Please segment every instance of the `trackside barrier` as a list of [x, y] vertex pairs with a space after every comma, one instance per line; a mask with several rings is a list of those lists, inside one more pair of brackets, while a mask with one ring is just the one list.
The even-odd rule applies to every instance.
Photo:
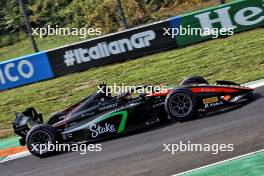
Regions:
[[[179, 17], [172, 18], [170, 22], [171, 24], [171, 28], [179, 28], [180, 25], [183, 28], [198, 28], [214, 30], [215, 28], [219, 32], [221, 28], [228, 29], [233, 29], [234, 34], [235, 33], [255, 28], [257, 27], [264, 26], [264, 0], [238, 0], [227, 4], [214, 7], [206, 9], [192, 13], [186, 14]], [[202, 35], [204, 36], [198, 35], [177, 35], [176, 39], [178, 46], [184, 46], [203, 41], [210, 39], [214, 36], [212, 35]]]
[[163, 36], [164, 31], [163, 28], [170, 28], [170, 21], [166, 20], [148, 25], [120, 32], [97, 38], [79, 43], [64, 47], [48, 51], [47, 52], [48, 57], [52, 67], [55, 77], [76, 72], [103, 65], [111, 64], [115, 62], [119, 62], [126, 59], [130, 59], [137, 58], [144, 55], [166, 49], [171, 48], [177, 47], [175, 40], [169, 36]]
[[11, 60], [6, 61], [0, 63], [0, 90], [8, 89], [28, 84], [40, 81], [47, 79], [53, 78], [54, 76], [47, 57], [46, 52], [41, 52], [39, 53], [25, 56]]

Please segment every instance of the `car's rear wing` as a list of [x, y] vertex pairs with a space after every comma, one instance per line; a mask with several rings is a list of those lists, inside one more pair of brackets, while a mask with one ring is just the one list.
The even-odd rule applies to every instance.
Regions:
[[12, 122], [13, 126], [14, 132], [18, 135], [22, 137], [22, 139], [20, 139], [20, 143], [21, 145], [25, 145], [25, 139], [27, 134], [30, 129], [31, 128], [36, 125], [43, 123], [43, 121], [42, 114], [37, 113], [35, 109], [33, 108], [27, 108], [26, 110], [21, 113], [15, 113], [15, 119], [13, 123]]

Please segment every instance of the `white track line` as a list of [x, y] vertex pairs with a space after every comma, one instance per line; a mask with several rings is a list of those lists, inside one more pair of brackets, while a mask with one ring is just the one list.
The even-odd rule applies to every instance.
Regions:
[[264, 79], [262, 79], [260, 80], [251, 82], [243, 84], [243, 86], [246, 86], [251, 88], [255, 88], [259, 87], [264, 86]]
[[[24, 157], [31, 155], [29, 151], [25, 151], [25, 152], [18, 153], [7, 157], [0, 161], [0, 163], [6, 162], [12, 160]], [[243, 86], [246, 86], [251, 88], [255, 88], [259, 87], [264, 86], [264, 79], [262, 79], [260, 80], [251, 82], [243, 84]], [[189, 172], [191, 171], [186, 171]]]
[[260, 150], [253, 152], [242, 155], [235, 157], [225, 160], [211, 164], [197, 168], [187, 171], [173, 175], [171, 176], [181, 176], [185, 174], [189, 174], [189, 173], [204, 169], [210, 167], [214, 166], [230, 161], [235, 160], [248, 156], [263, 152], [264, 152], [264, 149]]

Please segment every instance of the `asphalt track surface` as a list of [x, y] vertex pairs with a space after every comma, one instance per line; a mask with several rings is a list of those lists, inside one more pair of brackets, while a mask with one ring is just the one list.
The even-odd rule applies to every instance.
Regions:
[[[91, 152], [85, 155], [81, 155], [77, 152], [67, 153], [42, 159], [30, 156], [2, 163], [0, 165], [1, 176], [43, 176], [53, 176], [51, 175], [62, 176], [70, 175], [79, 176], [95, 176], [110, 175], [117, 176], [122, 175], [129, 176], [144, 175], [155, 176], [170, 175], [196, 168], [247, 153], [259, 150], [264, 148], [264, 86], [256, 89], [258, 94], [256, 100], [240, 108], [220, 114], [183, 123], [172, 123], [136, 134], [108, 141], [102, 142], [102, 152]], [[207, 143], [211, 144], [216, 143], [223, 144], [234, 143], [234, 152], [224, 152], [214, 155], [209, 152], [178, 152], [173, 155], [168, 152], [163, 152], [163, 144], [178, 144], [180, 140], [189, 141], [192, 143], [202, 144]]]

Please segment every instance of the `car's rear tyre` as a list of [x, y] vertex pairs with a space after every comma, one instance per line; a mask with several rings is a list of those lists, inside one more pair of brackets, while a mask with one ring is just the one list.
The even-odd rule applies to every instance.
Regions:
[[26, 137], [26, 145], [28, 149], [34, 156], [41, 157], [45, 157], [55, 153], [57, 152], [54, 150], [49, 150], [47, 147], [52, 145], [55, 146], [55, 144], [60, 142], [61, 141], [61, 137], [60, 135], [55, 128], [50, 125], [46, 124], [42, 124], [40, 125], [34, 126], [28, 133]]
[[182, 122], [190, 119], [193, 118], [197, 108], [196, 107], [197, 101], [195, 95], [188, 89], [184, 89], [178, 89], [174, 90], [166, 97], [165, 104], [165, 109], [168, 115], [173, 119], [175, 119]]
[[190, 76], [192, 77], [188, 77], [183, 80], [180, 84], [181, 85], [185, 85], [200, 84], [209, 84], [207, 80], [204, 78], [200, 76]]

